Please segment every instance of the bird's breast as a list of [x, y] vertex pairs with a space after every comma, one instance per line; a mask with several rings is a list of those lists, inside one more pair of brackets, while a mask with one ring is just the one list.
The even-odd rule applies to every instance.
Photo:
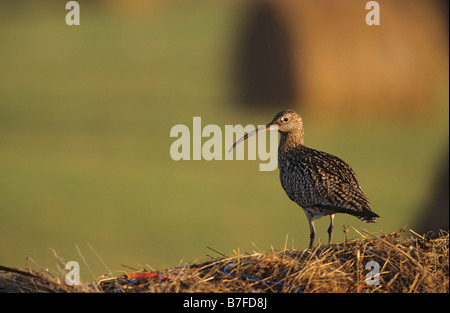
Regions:
[[279, 159], [280, 181], [283, 188], [291, 200], [303, 207], [307, 206], [317, 199], [316, 189], [314, 185], [314, 181], [311, 176], [306, 163], [302, 161], [301, 156], [294, 159], [287, 156], [282, 156]]

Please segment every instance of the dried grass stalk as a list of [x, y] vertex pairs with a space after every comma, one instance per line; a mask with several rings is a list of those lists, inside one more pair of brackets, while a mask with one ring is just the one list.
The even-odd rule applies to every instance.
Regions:
[[[280, 292], [306, 292], [310, 293], [339, 292], [361, 292], [370, 293], [374, 292], [403, 293], [416, 292], [449, 293], [449, 232], [442, 232], [432, 237], [419, 236], [413, 232], [410, 238], [399, 236], [402, 230], [386, 235], [376, 235], [362, 230], [361, 238], [342, 244], [335, 244], [328, 246], [319, 246], [315, 249], [301, 251], [293, 249], [274, 250], [269, 253], [236, 254], [232, 257], [223, 257], [202, 262], [145, 274], [140, 278], [138, 274], [126, 275], [99, 280], [78, 286], [67, 286], [62, 278], [46, 271], [36, 272], [30, 270], [24, 271], [0, 266], [0, 292], [156, 292], [160, 293], [191, 292], [259, 292], [263, 293]], [[378, 262], [380, 271], [379, 285], [367, 285], [366, 280], [367, 271], [366, 264], [370, 261]]]

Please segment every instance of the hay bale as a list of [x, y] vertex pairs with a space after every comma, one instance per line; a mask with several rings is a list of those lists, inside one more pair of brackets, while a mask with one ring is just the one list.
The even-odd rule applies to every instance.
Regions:
[[[286, 85], [285, 90], [289, 96], [293, 85], [295, 96], [277, 99], [282, 102], [294, 98], [291, 105], [322, 117], [357, 116], [375, 120], [380, 117], [410, 118], [420, 116], [432, 110], [436, 97], [448, 80], [448, 30], [447, 17], [444, 13], [442, 1], [399, 0], [393, 1], [380, 1], [381, 26], [368, 26], [365, 22], [365, 17], [368, 12], [365, 8], [366, 2], [355, 0], [342, 2], [331, 0], [316, 1], [294, 0], [269, 0], [255, 2], [249, 7], [248, 19], [241, 30], [248, 42], [238, 47], [248, 63], [237, 60], [238, 73], [253, 71], [256, 66], [260, 65], [259, 75], [242, 75], [235, 78], [237, 93], [247, 97], [241, 97], [242, 103], [255, 105], [265, 95], [271, 95], [270, 86], [266, 80], [271, 78], [276, 92], [282, 84]], [[270, 57], [260, 60], [266, 53], [264, 49], [279, 51], [270, 55], [284, 57], [284, 63]], [[285, 39], [282, 45], [275, 38], [273, 29], [287, 32], [278, 36]], [[258, 93], [244, 90], [249, 87], [260, 91], [260, 95], [249, 101], [247, 96]], [[294, 70], [277, 70], [275, 64], [281, 64]], [[265, 28], [252, 27], [265, 21], [269, 22]], [[283, 78], [276, 78], [283, 73], [288, 73]]]
[[[5, 292], [154, 292], [173, 293], [196, 292], [246, 292], [269, 293], [306, 292], [310, 293], [327, 292], [423, 292], [449, 293], [449, 232], [442, 232], [433, 238], [416, 235], [407, 238], [401, 237], [399, 231], [388, 235], [377, 235], [366, 232], [361, 233], [361, 238], [342, 244], [335, 244], [328, 246], [319, 246], [313, 250], [283, 249], [267, 253], [255, 252], [248, 254], [236, 254], [231, 257], [214, 258], [208, 261], [152, 272], [145, 271], [115, 277], [103, 278], [91, 283], [73, 287], [64, 285], [62, 278], [48, 272], [38, 272], [30, 270], [18, 270], [0, 266], [0, 291]], [[367, 285], [366, 280], [366, 264], [370, 261], [376, 261], [380, 267], [380, 285]]]

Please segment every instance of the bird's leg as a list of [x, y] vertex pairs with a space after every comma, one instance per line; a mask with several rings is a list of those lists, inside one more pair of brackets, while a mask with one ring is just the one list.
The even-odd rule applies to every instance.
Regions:
[[312, 249], [315, 238], [315, 228], [313, 219], [308, 219], [310, 227], [310, 240], [309, 249]]
[[334, 226], [333, 221], [334, 223], [334, 218], [335, 214], [331, 214], [330, 217], [330, 225], [327, 231], [329, 235], [329, 244], [328, 242], [329, 246], [331, 244], [334, 231]]

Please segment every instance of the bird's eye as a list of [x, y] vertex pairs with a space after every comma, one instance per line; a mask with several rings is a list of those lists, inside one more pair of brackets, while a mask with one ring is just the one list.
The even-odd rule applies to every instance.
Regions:
[[284, 117], [282, 120], [284, 122], [286, 122], [290, 119], [288, 117]]

